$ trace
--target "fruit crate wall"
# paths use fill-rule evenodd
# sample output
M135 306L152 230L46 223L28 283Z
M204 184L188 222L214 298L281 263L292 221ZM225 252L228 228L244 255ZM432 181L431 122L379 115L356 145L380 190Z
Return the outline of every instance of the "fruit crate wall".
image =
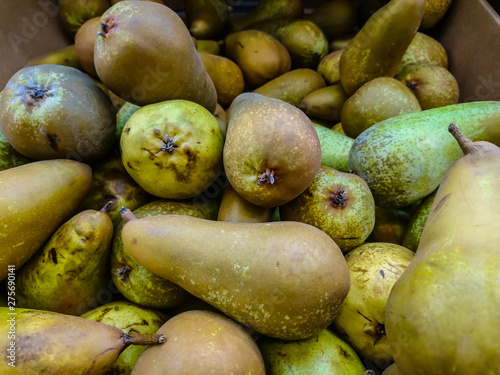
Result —
M455 75L461 91L460 102L482 100L500 100L500 72L496 65L500 58L500 17L486 0L453 0L449 11L436 27L428 32L442 43L448 52L451 72ZM28 61L47 52L61 48L72 43L62 30L57 19L57 0L0 0L0 91L4 87L9 78ZM230 0L237 12L250 11L258 1L244 1ZM180 13L184 12L184 0L165 0L165 4ZM307 12L325 1L303 1Z

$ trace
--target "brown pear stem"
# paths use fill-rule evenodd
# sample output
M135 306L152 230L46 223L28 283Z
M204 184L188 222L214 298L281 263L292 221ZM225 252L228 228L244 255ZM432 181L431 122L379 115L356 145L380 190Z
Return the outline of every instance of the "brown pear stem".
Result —
M451 123L448 128L449 131L457 141L464 154L465 155L469 154L477 149L473 142L466 137L454 123Z
M119 213L125 223L126 222L133 220L136 220L137 218L128 207L124 206L119 210Z
M166 341L166 337L162 334L145 334L132 331L129 333L124 333L122 337L125 346L134 345L157 345L162 344Z
M100 212L110 213L109 212L111 208L112 202L112 201L110 201L106 203L100 210Z

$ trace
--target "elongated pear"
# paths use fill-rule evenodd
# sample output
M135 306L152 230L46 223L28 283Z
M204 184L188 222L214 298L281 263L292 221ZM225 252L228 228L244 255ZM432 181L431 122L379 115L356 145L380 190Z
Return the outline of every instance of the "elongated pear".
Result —
M7 265L14 265L17 269L24 264L44 243L59 226L70 217L72 213L84 198L91 184L92 178L91 168L86 164L75 161L62 159L39 161L8 169L0 172L0 228L0 281L7 276Z
M122 236L124 247L137 261L152 272L177 284L195 296L209 303L237 321L265 335L290 340L306 338L318 333L332 322L349 289L349 271L341 250L328 235L315 227L297 222L237 223L205 220L181 215L160 215L131 220L123 226Z
M463 375L496 374L500 368L500 328L496 322L500 321L500 299L498 293L500 258L500 201L497 196L500 186L500 148L488 142L472 142L452 123L448 128L458 142L464 154L448 168L439 186L414 259L396 282L389 296L386 309L386 332L399 371L404 375L437 374L452 374Z
M3 354L0 358L0 373L12 375L69 374L105 375L112 366L121 352L130 345L151 345L162 344L166 339L163 335L151 334L147 335L134 333L128 334L117 328L110 325L93 321L80 317L39 310L16 308L13 316L8 308L0 307L0 317L4 323L0 325L0 349ZM14 337L9 338L9 328L15 326Z
M349 168L367 182L374 196L376 205L383 207L405 207L432 193L438 186L448 167L461 156L460 148L446 130L449 123L454 122L459 126L463 133L474 141L482 140L500 144L500 101L480 101L476 102L461 103L398 116L380 122L372 126L357 137L350 151Z
M413 39L420 25L426 4L426 0L392 0L381 8L368 19L361 29L354 37L342 54L339 65L341 83L346 93L350 96L364 84L377 77L394 77L398 71L403 55Z
M236 31L241 30L254 23L271 20L288 19L297 19L303 16L303 7L302 0L261 0L255 8L250 12L242 17L235 19L232 23L232 28Z

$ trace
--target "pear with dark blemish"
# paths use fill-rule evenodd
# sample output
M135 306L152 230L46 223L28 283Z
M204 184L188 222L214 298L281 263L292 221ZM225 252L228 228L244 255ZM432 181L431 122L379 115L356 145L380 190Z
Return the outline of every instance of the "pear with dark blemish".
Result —
M414 256L413 252L399 245L384 242L370 243L367 242L349 252L345 256L351 274L351 285L348 295L341 305L340 310L332 326L340 337L352 346L358 354L381 369L386 367L393 362L393 355L385 333L385 308L392 286L411 262Z
M359 356L349 344L330 330L324 329L316 335L304 340L287 341L266 337L261 337L256 341L263 356L267 375L281 375L285 374L304 375L314 374L335 375L365 375L365 368Z
M355 175L338 171L323 164L314 179L304 192L292 201L280 206L281 220L303 222L314 226L322 230L333 239L344 253L362 244L372 231L375 223L375 206L373 197L367 185L362 179Z
M51 311L73 315L79 315L101 304L102 297L101 292L107 289L110 283L109 266L108 267L111 241L113 232L113 224L107 212L108 204L99 211L89 210L78 213L65 223L59 227L46 243L16 274L16 302L20 307Z
M297 222L239 223L208 220L182 215L159 215L132 219L125 224L121 235L125 248L141 265L157 275L173 282L200 299L204 300L235 320L264 335L290 340L307 338L319 332L333 322L339 307L349 289L349 271L341 250L329 236L313 226ZM123 210L124 216L131 211Z
M147 105L137 110L129 118L122 132L120 140L120 146L123 165L132 178L145 190L156 197L170 199L184 199L191 198L201 193L211 185L222 173L222 159L224 136L217 120L209 111L199 104L186 100L169 100L163 102Z
M253 204L265 207L276 207L293 199L303 192L315 177L321 162L321 148L318 136L311 121L301 110L282 100L254 93L242 93L234 100L228 111L228 126L223 157L225 172L230 183L237 193Z
M160 334L143 334L132 331L127 333L116 327L103 323L97 322L81 317L40 310L28 309L17 307L13 316L8 314L13 312L4 307L0 307L0 316L5 323L10 318L15 319L15 353L12 359L5 354L0 357L0 373L12 375L68 374L105 375L112 367L120 353L131 345L158 345L165 343L165 336ZM10 353L13 339L8 337L11 324L0 324L0 350L4 353ZM8 364L13 361L14 366Z
M497 196L500 189L500 147L485 141L471 142L454 123L448 125L448 129L464 154L447 169L439 185L413 260L394 285L388 299L386 309L386 331L398 369L404 375L442 374L473 375L498 373L500 366L500 329L496 323L500 318L500 299L498 294L500 257L500 201Z
M118 301L105 304L85 313L81 317L94 321L106 324L120 329L127 334L139 333L142 334L155 334L168 317L154 310L143 307L127 301ZM111 368L107 372L108 375L129 375L137 360L146 348L146 346L134 345L126 348L118 357Z

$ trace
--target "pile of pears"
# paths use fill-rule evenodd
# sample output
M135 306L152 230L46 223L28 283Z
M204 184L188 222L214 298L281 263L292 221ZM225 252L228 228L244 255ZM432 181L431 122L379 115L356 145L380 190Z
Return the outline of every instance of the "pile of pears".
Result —
M447 52L432 32L453 6L452 0L328 0L311 9L305 1L262 0L250 7L223 0L185 0L181 12L166 0L59 0L58 20L71 45L24 63L0 92L0 279L1 283L0 374L304 374L359 375L500 374L500 278L500 101L461 102L460 84L448 68Z

